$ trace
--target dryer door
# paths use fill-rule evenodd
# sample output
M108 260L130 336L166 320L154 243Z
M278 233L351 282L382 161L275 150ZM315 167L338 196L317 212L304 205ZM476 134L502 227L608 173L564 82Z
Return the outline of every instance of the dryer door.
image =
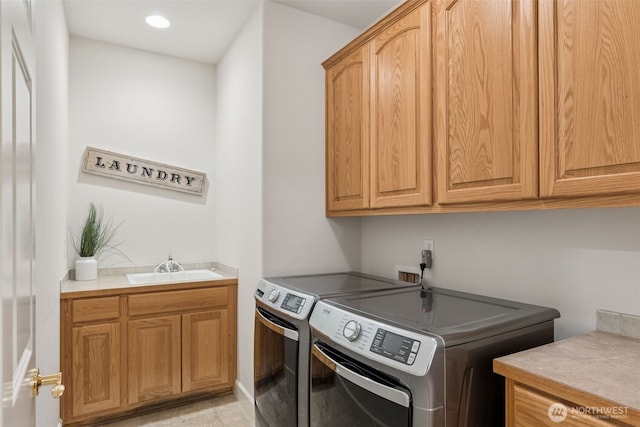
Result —
M260 307L256 307L255 316L254 357L254 371L255 405L256 424L260 427L297 427L297 398L299 334L294 326L268 312Z
M321 342L316 342L312 349L312 377L310 405L311 427L329 426L336 427L369 427L373 426L410 427L412 422L412 401L410 391L392 379L352 359Z

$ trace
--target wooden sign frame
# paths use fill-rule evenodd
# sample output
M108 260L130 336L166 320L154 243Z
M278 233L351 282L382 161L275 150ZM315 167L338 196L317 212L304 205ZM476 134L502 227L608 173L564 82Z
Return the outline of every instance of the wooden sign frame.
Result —
M82 168L83 172L156 187L198 195L202 195L206 187L207 178L205 173L151 161L109 151L87 146L83 157Z

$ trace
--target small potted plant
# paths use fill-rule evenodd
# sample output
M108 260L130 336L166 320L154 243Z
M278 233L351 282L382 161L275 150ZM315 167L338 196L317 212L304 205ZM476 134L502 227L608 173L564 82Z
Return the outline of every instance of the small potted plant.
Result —
M75 250L80 258L75 263L75 280L95 280L97 277L97 262L96 257L105 252L110 251L116 251L122 253L116 248L120 244L114 241L118 229L122 223L114 226L112 221L105 222L103 218L103 213L102 209L98 209L92 201L89 205L89 211L81 232L79 237L73 236L73 242Z

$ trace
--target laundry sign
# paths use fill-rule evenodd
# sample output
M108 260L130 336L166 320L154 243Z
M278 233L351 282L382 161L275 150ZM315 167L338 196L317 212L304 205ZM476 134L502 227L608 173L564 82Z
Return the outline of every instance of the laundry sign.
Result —
M202 195L204 191L206 182L206 174L204 173L155 162L91 147L86 147L83 162L83 171L87 173L104 176L121 180L136 182L142 184L183 192Z

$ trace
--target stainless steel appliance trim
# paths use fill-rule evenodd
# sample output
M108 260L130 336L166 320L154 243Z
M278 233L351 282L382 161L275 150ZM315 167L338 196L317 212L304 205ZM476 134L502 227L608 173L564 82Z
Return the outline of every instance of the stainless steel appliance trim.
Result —
M395 370L405 372L415 376L425 376L429 370L438 348L444 345L437 337L421 334L384 323L367 316L348 311L325 300L316 303L308 324L316 334L321 335L328 341L334 343L339 347L352 351L363 356L369 360L379 363ZM378 329L382 329L420 342L414 362L410 364L385 357L370 350ZM344 327L351 319L361 324L361 336L353 341L349 341L343 334Z
M410 407L410 396L403 392L381 384L352 371L333 359L324 352L314 343L312 353L315 355L329 368L339 375L357 385L383 398L393 402L406 408Z
M256 313L257 319L267 327L277 333L295 341L299 341L299 335L297 331L284 327L273 322L265 317L260 311L256 309Z

